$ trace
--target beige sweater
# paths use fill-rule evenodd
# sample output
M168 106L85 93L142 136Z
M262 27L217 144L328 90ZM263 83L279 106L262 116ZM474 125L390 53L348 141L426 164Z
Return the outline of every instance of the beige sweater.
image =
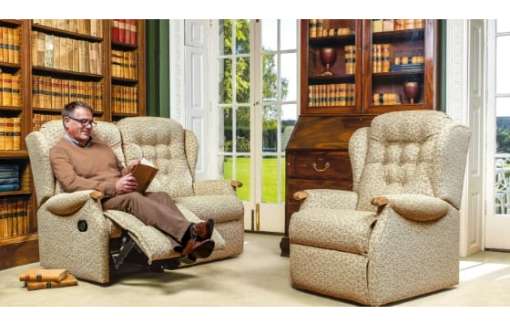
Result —
M50 151L50 159L54 175L57 179L65 192L74 192L74 191L95 189L103 193L107 197L115 196L115 184L125 171L109 146L93 140L87 147L81 147L70 142L63 137Z

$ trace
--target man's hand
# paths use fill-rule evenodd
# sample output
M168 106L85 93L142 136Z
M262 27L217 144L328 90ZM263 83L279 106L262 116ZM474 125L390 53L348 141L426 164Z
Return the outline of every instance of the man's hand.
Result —
M117 194L121 194L128 193L135 191L136 191L137 185L136 179L133 177L131 173L128 174L122 177L117 181L115 186Z
M140 164L141 160L142 159L137 159L132 161L128 164L127 169L128 175L130 172L131 174L133 170L136 165Z

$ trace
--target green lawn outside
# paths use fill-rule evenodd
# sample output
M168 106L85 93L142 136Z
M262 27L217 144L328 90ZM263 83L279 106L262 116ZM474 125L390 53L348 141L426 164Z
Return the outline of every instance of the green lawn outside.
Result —
M238 195L241 200L250 200L250 172L251 158L247 157L238 157L236 167L236 177L232 177L232 157L225 157L224 162L224 179L235 179L240 181L243 183L243 187L238 190ZM276 157L264 157L263 162L263 178L262 191L263 189L262 198L263 202L272 203L278 203L277 188L277 173L278 165ZM282 194L281 199L284 200L285 190L284 182L285 178L285 160L282 160L281 169L282 167Z

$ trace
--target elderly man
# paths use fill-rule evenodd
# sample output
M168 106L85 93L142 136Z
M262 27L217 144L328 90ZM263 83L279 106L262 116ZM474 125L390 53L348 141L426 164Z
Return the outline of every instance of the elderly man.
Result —
M72 102L66 105L62 113L65 136L50 150L50 160L54 174L65 192L94 189L103 193L102 205L105 210L111 209L124 211L132 214L148 225L154 226L170 236L181 245L174 248L189 260L195 261L197 257L204 258L210 256L214 247L214 242L211 237L214 226L214 221L210 219L205 222L191 223L183 216L167 193L161 192L149 192L142 194L136 191L137 185L136 180L131 173L133 168L139 161L131 161L126 169L122 167L110 147L105 144L95 141L91 136L94 124L92 108L88 104L81 102Z

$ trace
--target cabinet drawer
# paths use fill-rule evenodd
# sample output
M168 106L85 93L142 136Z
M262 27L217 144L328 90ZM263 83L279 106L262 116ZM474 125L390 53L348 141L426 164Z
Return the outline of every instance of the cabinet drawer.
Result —
M352 180L352 174L350 160L347 152L341 152L335 151L331 152L310 151L306 152L298 152L288 153L287 158L287 170L288 176L293 177L317 179L321 179Z

